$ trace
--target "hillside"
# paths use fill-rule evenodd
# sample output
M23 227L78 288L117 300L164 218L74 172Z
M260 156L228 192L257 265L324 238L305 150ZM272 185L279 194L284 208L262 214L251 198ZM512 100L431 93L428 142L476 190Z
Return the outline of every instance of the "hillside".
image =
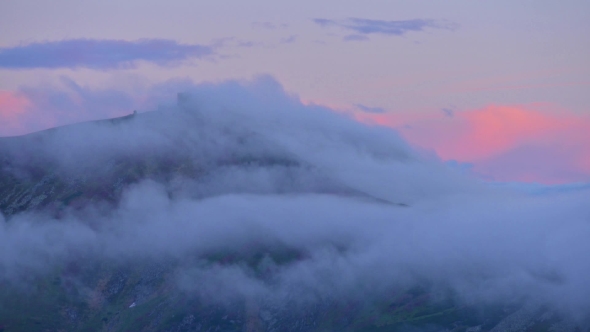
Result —
M472 331L584 331L586 315L558 310L544 294L546 287L566 285L571 276L545 265L526 266L526 279L502 279L494 272L511 265L509 258L484 256L488 247L479 247L489 232L468 228L463 237L452 219L442 226L415 226L440 212L430 202L481 190L432 161L424 160L391 133L367 127L320 109L305 109L286 121L273 113L219 112L221 108L183 101L173 109L136 114L111 120L77 124L18 137L0 138L0 211L3 216L0 241L0 331ZM290 109L304 107L289 99L280 108ZM470 259L461 255L466 248L474 248ZM443 243L460 243L449 251ZM565 307L579 305L564 299ZM462 207L455 201L446 204ZM306 119L319 113L318 119Z

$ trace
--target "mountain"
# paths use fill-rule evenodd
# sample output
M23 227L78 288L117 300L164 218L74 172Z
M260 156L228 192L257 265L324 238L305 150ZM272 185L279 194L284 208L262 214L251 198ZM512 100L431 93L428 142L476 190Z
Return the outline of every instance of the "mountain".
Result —
M496 279L485 268L465 272L478 287L452 287L453 280L426 277L430 274L453 274L442 267L424 272L411 261L431 257L406 255L391 261L379 260L392 254L370 247L394 224L412 228L401 219L424 207L418 197L454 195L444 180L432 187L412 179L436 170L394 137L315 108L283 120L283 114L239 112L190 102L190 96L183 94L175 108L100 121L76 124L17 137L0 138L0 241L0 332L23 331L583 331L583 323L544 303L516 294L514 298L465 300L461 290L471 292ZM551 285L566 282L551 270L538 270L535 278ZM384 164L397 172L392 180L379 173ZM287 100L283 108L301 107ZM329 120L307 119L313 113ZM392 252L408 250L397 246Z

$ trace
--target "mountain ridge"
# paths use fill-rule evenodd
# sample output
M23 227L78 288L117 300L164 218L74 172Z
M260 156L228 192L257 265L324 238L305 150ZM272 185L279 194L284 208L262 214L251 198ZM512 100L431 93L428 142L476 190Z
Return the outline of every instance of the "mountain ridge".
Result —
M476 302L464 300L460 291L477 294L478 288L454 288L435 274L457 274L466 285L494 283L497 270L463 268L463 256L441 264L436 258L455 255L455 251L433 253L429 246L420 246L421 241L469 238L469 227L463 237L441 226L434 232L424 220L411 220L411 213L433 210L426 203L404 204L413 197L405 192L407 187L428 198L444 189L422 186L412 178L430 171L399 143L377 144L383 136L369 136L354 122L329 122L315 131L307 128L307 112L299 126L305 133L288 140L296 129L276 127L275 117L210 110L184 95L177 108L66 126L18 137L0 139L0 200L2 249L13 254L0 255L0 331L442 331L587 331L583 324L544 304L517 293L503 301ZM567 280L549 268L540 272L558 276L542 284L560 284ZM409 181L406 187L390 188L391 178ZM332 159L336 153L351 155L347 160L350 166ZM351 171L369 163L372 168L359 175ZM438 269L413 265L431 259ZM362 182L372 175L378 182ZM444 218L445 209L432 218ZM395 176L383 177L392 169ZM385 164L388 172L378 173Z

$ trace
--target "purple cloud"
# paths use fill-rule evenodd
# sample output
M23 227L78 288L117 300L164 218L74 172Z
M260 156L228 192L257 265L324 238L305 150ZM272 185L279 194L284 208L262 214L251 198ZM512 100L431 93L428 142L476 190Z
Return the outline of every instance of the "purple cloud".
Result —
M296 35L291 35L291 36L284 38L281 39L280 43L284 44L288 44L293 43L296 41L298 36Z
M311 20L315 23L323 27L324 27L332 25L336 25L337 23L336 21L327 19L318 18Z
M289 25L285 23L276 24L271 22L253 22L252 25L255 28L267 29L268 30L284 29L289 27Z
M209 46L186 44L180 44L173 40L157 39L144 39L135 41L111 40L77 39L34 43L8 48L0 48L0 68L12 69L59 68L79 68L83 67L100 70L105 70L135 67L137 61L147 61L162 66L168 66L177 64L182 61L194 58L201 58L215 54L213 48Z
M371 107L360 104L355 104L354 106L358 109L364 112L378 114L385 113L386 111L385 109L378 107Z
M446 115L444 116L450 117L454 117L454 110L451 108L442 108L441 111Z
M352 34L344 37L343 38L344 41L368 41L369 39L366 35Z
M431 28L453 30L458 26L454 23L427 19L397 20L399 21L376 20L359 18L349 18L345 20L341 20L337 21L328 19L317 18L312 20L313 22L323 27L334 26L353 31L357 34L365 35L372 34L380 34L394 36L400 36L412 31L417 32L422 31L427 28Z

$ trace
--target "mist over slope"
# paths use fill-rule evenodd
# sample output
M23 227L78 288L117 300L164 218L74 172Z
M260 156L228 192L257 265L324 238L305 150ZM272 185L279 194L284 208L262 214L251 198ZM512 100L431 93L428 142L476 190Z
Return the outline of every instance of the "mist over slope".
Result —
M428 291L432 304L451 300L462 305L525 305L548 308L582 325L590 319L590 259L590 199L587 191L556 195L530 196L504 189L487 187L448 168L434 157L411 148L391 129L362 124L324 107L302 104L296 96L288 95L276 81L266 77L252 81L197 85L179 95L178 105L115 120L83 123L18 137L0 138L2 188L0 195L0 282L11 287L26 287L28 279L53 273L56 267L82 261L110 264L176 264L170 282L176 290L209 303L228 305L245 300L272 307L293 303L305 307L331 300L384 301L395 292L419 287ZM214 262L208 258L221 252L235 258ZM266 253L252 262L248 254Z

